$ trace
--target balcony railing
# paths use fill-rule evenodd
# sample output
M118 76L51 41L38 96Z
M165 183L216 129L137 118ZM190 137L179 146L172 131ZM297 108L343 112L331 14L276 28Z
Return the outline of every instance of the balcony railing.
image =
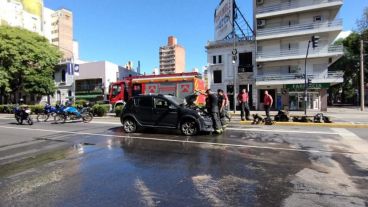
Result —
M209 47L221 45L231 45L235 42L234 41L233 39L223 39L225 40L209 41L208 42L206 47ZM255 39L255 37L253 36L244 36L246 37L236 38L236 42L238 43L239 42L254 41Z
M287 73L289 74L275 74L263 75L259 75L256 77L256 81L278 81L297 80L304 80L304 75L299 73L291 74ZM313 80L318 79L338 79L343 78L344 74L344 73L340 71L332 72L331 70L331 72L319 74L313 74L307 75L308 78Z
M306 47L302 49L280 50L268 52L258 52L257 55L257 60L271 58L284 58L292 56L305 56L306 54ZM330 45L332 46L324 47L318 47L314 49L310 49L309 52L309 56L320 55L328 54L343 53L343 46L339 45Z
M339 2L343 3L343 0L316 0L312 1L308 0L299 0L295 1L282 3L279 2L281 1L274 1L275 3L274 5L266 6L261 6L257 8L257 14L265 13L270 12L279 11L297 8L302 7L315 5L334 2Z
M258 29L257 34L258 38L260 36L272 35L286 33L296 32L301 31L306 32L309 30L314 30L323 28L342 27L343 23L342 19L336 19L336 20L324 22L318 22L298 24L289 26L284 26L276 27L272 28Z

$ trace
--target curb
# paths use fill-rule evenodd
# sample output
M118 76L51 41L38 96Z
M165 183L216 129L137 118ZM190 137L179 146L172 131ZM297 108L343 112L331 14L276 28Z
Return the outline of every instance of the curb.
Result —
M272 125L269 126L300 126L315 127L319 127L338 128L368 128L368 124L364 124L346 123L312 123L294 122L276 122ZM240 121L240 124L245 125L250 125L254 126L251 121Z

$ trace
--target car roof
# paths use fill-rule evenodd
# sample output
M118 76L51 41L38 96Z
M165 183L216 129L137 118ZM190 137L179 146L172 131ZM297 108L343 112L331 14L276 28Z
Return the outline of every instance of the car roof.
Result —
M138 97L167 97L172 95L155 94L140 94L137 96L135 96L135 98Z

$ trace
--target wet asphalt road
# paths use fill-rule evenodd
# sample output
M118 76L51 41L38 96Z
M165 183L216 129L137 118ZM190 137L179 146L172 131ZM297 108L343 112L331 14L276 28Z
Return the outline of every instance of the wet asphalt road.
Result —
M185 137L174 131L146 130L130 135L123 132L119 123L99 120L91 124L75 123L58 124L46 123L37 123L33 126L17 126L12 120L0 119L0 206L309 206L368 206L368 143L363 130L315 128L249 127L232 124L223 135L203 135L195 137Z

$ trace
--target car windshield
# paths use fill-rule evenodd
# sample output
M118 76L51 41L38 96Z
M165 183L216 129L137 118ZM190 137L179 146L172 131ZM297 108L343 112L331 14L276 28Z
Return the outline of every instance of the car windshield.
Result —
M172 102L177 105L180 105L184 103L184 99L179 98L174 96L166 95L165 94L165 98L166 98Z

